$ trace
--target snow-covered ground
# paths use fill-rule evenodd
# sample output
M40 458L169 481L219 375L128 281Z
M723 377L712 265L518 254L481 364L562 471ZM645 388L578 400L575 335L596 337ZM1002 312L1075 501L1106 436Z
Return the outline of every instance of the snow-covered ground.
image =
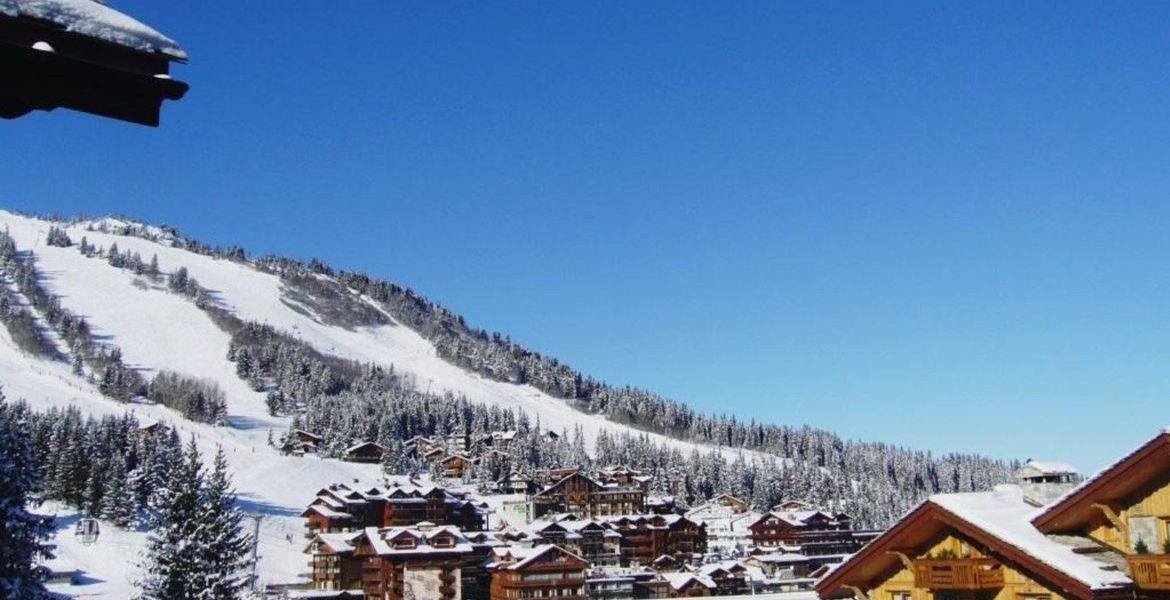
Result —
M149 376L164 368L216 381L227 395L230 426L218 428L184 421L166 408L146 405L125 406L100 396L88 381L71 373L68 364L46 361L23 354L0 327L0 381L8 399L24 398L37 409L74 404L89 414L119 414L132 408L142 421L165 420L180 428L184 438L194 435L205 454L219 445L225 448L244 510L264 516L260 531L260 581L288 582L306 569L300 513L318 489L335 482L378 484L378 466L281 456L266 444L268 432L286 430L288 419L268 416L262 394L253 391L236 376L234 366L226 357L230 338L190 301L98 259L83 257L76 248L49 247L45 242L51 223L0 211L0 227L8 230L22 251L32 250L49 291L61 297L62 306L88 319L94 334L121 347L125 362ZM93 232L76 225L67 230L76 245L84 235L92 245L138 251L147 262L155 254L164 273L183 267L223 305L242 319L270 324L309 343L322 352L356 360L394 366L398 372L413 375L420 387L466 395L472 401L522 410L552 429L581 427L590 443L599 431L634 431L598 416L585 414L534 388L492 381L465 371L439 358L433 345L409 328L398 324L350 330L320 323L282 303L280 279L239 263L207 257L138 238ZM63 510L58 562L86 570L88 584L54 589L91 598L126 598L133 588L134 564L144 544L144 534L106 529L97 544L84 547L72 538L71 527L76 515ZM689 451L696 445L649 433L653 440ZM729 458L740 451L726 448Z

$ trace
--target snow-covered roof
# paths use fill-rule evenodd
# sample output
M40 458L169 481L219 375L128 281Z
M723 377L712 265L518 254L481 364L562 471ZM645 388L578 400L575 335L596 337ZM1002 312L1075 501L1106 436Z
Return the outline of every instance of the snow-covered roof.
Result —
M304 553L310 553L314 544L319 542L327 546L335 553L345 553L352 552L358 539L363 534L360 532L335 532L331 533L317 533L305 549Z
M384 451L385 449L384 447L376 442L367 441L365 442L361 442L348 447L345 451L347 454L368 446L372 446Z
M763 563L786 564L796 564L808 562L817 557L810 557L799 553L781 552L770 553L752 556L751 558Z
M993 491L934 495L928 500L963 520L1040 561L1062 572L1092 589L1104 589L1132 585L1132 580L1123 573L1111 569L1110 565L1092 558L1088 555L1075 553L1072 547L1055 542L1035 528L1030 522L1038 510L1024 501L1022 489L1014 485L999 485Z
M664 578L673 589L677 591L681 590L692 581L696 581L700 584L709 589L714 589L718 586L711 578L705 575L683 572L676 573L661 573L660 576Z
M158 53L180 60L187 60L187 54L176 42L148 26L127 15L93 0L0 0L0 14L12 17L27 17L48 21L69 31L144 52Z
M1073 466L1063 462L1029 460L1021 469L1034 469L1038 474L1049 475L1054 475L1077 474L1078 470Z
M330 507L317 504L310 505L302 515L306 517L308 512L315 512L325 517L332 519L349 519L353 517L348 513L341 512L331 509Z
M453 526L432 526L425 522L413 527L390 527L386 528L366 527L364 533L377 555L430 554L455 553L467 553L473 551L471 544L458 528ZM402 536L408 536L415 539L417 545L412 548L395 549L390 541ZM452 537L454 542L453 546L444 547L434 546L433 541L441 534L447 534Z
M493 551L497 559L493 564L496 568L514 570L522 568L548 553L559 552L587 563L583 558L557 545L552 544L528 548L512 547L495 548Z

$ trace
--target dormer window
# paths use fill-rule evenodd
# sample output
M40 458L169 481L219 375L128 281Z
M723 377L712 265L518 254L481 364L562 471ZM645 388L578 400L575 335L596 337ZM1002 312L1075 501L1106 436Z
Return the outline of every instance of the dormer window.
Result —
M416 541L413 538L404 536L393 541L393 548L397 550L414 549L417 545Z
M452 548L454 545L454 539L448 536L441 536L435 538L431 540L432 545L437 548Z

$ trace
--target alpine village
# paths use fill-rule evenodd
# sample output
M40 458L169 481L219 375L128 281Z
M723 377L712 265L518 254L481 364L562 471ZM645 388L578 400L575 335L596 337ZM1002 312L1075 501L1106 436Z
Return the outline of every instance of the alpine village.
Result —
M51 545L27 544L42 560L38 576L60 593L101 580L77 565L111 536L144 549L149 576L135 584L158 598L174 597L158 573L180 573L184 560L175 547L221 544L223 595L197 596L332 600L620 600L713 597L844 600L1170 600L1170 432L1163 431L1087 479L1066 463L1042 460L1006 463L958 455L936 458L882 445L845 442L830 433L702 415L642 390L610 387L499 336L468 328L462 318L402 287L325 265L206 245L168 228L115 219L33 217L6 212L0 225L1 305L15 381L28 376L33 390L45 373L71 386L69 407L17 394L0 405L0 451L11 451L16 508L0 522L0 533L40 539L53 527L74 527ZM162 101L182 99L188 86L168 76L170 62L185 62L187 54L166 37L92 0L0 2L0 58L5 66L0 115L12 119L60 107L157 127ZM103 326L101 307L67 308L94 281L125 281L142 293L164 298L230 344L214 357L235 374L229 382L162 370L149 382L123 363L124 356L152 356L152 347L120 347L90 329ZM406 322L435 361L426 384L356 351L330 353L359 328L398 327ZM460 376L566 405L566 421L529 415L524 405L473 403L458 393ZM232 285L248 277L279 282L280 307L252 309ZM134 410L115 417L112 408L84 417L71 400L84 396ZM296 511L280 506L280 488L299 489L323 473L332 480L296 498ZM64 526L16 509L35 497L53 505ZM228 472L243 476L260 460L277 481L252 478L234 492ZM278 576L257 577L257 564L283 554L293 547ZM239 417L234 389L262 409ZM211 439L218 453L210 471L199 462ZM444 369L454 369L444 393L430 391ZM186 499L175 484L184 477L199 493ZM224 523L217 542L203 540L214 523ZM292 328L269 325L285 308ZM179 519L185 501L200 508ZM238 289L262 288L254 279Z

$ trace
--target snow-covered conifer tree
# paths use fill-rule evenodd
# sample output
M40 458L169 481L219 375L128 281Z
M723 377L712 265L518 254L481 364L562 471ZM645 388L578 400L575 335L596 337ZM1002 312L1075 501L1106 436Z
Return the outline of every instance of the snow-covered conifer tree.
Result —
M143 572L137 597L142 600L199 600L200 586L204 584L205 566L199 543L202 506L203 468L193 436L181 461L172 467L164 487L156 494L156 505L159 512L153 531L149 537L145 556L141 565Z
M250 556L251 540L244 530L241 523L243 515L235 505L235 496L227 470L227 461L222 448L218 448L202 497L202 526L199 537L203 583L199 587L201 600L227 600L239 598L247 583L247 568Z
M33 514L28 509L35 499L40 483L31 447L23 429L18 412L4 402L0 393L0 597L32 600L51 597L42 585L48 571L36 564L38 560L53 557L45 542L52 532L52 518Z

